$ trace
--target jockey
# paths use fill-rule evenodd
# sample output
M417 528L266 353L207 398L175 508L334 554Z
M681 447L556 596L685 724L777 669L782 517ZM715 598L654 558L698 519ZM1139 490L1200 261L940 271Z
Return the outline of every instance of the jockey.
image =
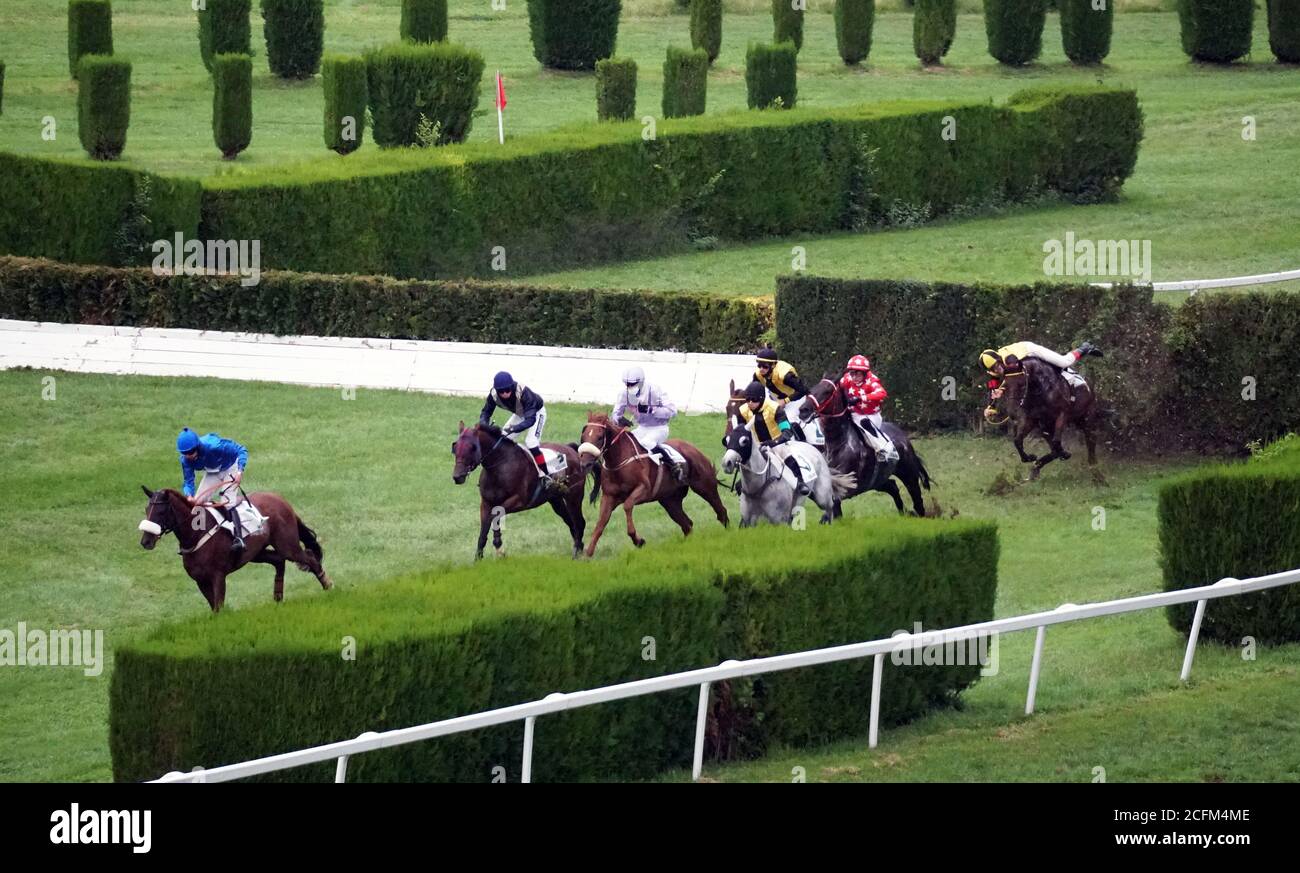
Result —
M801 469L796 460L787 449L780 448L792 438L791 425L782 404L768 397L763 383L754 380L745 390L746 403L739 406L738 413L741 420L751 431L759 444L774 449L773 454L781 458L794 475L799 495L808 495L812 487L804 480Z
M853 421L860 426L870 447L876 452L877 460L881 463L899 459L892 441L880 430L883 422L880 410L881 402L889 396L878 378L871 370L869 359L859 354L850 358L839 384L850 404L850 411Z
M681 464L661 445L669 438L669 422L676 414L676 408L666 393L657 386L647 383L642 368L636 365L626 369L623 374L624 390L619 392L610 418L628 426L634 422L627 420L626 413L630 410L634 411L636 428L634 435L643 448L657 453L680 482L686 473Z
M245 546L240 518L235 509L242 501L240 485L248 459L247 449L235 441L221 438L214 432L199 438L197 433L186 427L179 434L176 441L183 477L182 491L192 507L196 505L195 471L202 470L203 474L198 490L205 501L222 500L233 528L232 551L242 551Z
M497 373L480 415L479 423L482 427L490 425L493 412L499 407L510 411L511 415L502 429L504 435L511 436L517 433L527 431L524 442L534 461L543 487L553 487L555 483L548 473L540 442L546 419L546 412L543 399L528 387L517 383L507 371Z
M793 429L794 437L805 441L805 436L800 423L800 412L809 392L794 367L786 361L780 360L773 349L766 347L756 352L756 369L753 378L764 387L783 409Z
M1076 365L1083 356L1091 355L1099 357L1103 355L1102 351L1090 342L1085 341L1067 354L1060 354L1035 343L1024 341L1005 346L996 350L986 349L980 354L980 361L990 377L988 384L995 400L1001 395L1005 364L1009 358L1012 363L1029 358L1036 358L1062 370L1068 369Z

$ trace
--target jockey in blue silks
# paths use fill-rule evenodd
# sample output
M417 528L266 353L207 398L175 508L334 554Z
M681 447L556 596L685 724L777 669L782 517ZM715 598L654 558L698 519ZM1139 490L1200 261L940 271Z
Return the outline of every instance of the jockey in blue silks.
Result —
M232 547L236 552L245 548L241 523L235 508L243 500L240 485L248 459L247 449L237 442L209 433L202 437L187 427L180 432L176 441L183 477L183 492L192 506L202 501L196 496L195 472L202 469L203 475L198 488L198 496L207 501L222 500L233 527L234 542Z
M510 416L502 430L503 435L513 437L520 433L524 433L524 444L536 465L539 477L539 484L544 488L558 488L563 487L548 472L541 446L541 440L547 416L543 398L525 385L518 383L510 373L503 371L495 375L492 389L488 393L480 415L479 424L485 426L489 425L496 409L501 408L511 412Z

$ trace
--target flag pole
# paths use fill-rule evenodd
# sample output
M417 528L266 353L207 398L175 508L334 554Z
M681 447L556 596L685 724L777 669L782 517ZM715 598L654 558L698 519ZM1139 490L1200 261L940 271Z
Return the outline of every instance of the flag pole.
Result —
M504 144L503 110L504 106L503 94L503 85L499 69L496 75L498 96L496 101L497 105L498 115L499 144Z

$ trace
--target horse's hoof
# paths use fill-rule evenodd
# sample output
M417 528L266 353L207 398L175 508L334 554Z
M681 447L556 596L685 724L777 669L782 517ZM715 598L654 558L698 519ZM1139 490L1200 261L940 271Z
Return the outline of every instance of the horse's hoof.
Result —
M1041 467L1034 467L1030 472L1029 477L1029 481L1035 481L1039 478L1041 471Z
M321 580L322 584L322 588L325 590L330 590L333 586L333 582L327 575Z
M1025 454L1021 459L1023 463L1032 463L1038 460L1038 456L1034 454Z
M633 540L634 544L636 548L640 548L644 546L646 541L643 539L638 537Z
M503 548L499 548L494 551L497 558L502 558L506 557L506 550Z
M1063 460L1068 460L1073 456L1068 451L1062 450L1058 456Z
M274 602L279 603L283 602L283 594L278 594L273 596Z

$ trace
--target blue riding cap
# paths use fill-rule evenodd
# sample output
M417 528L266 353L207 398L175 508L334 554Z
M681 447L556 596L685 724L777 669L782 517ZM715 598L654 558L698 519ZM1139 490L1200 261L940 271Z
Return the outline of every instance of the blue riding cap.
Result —
M195 432L186 427L179 434L177 438L176 445L178 452L183 454L197 449L199 445L199 437Z
M502 371L495 374L493 386L496 391L513 389L515 384L513 377L508 372Z

